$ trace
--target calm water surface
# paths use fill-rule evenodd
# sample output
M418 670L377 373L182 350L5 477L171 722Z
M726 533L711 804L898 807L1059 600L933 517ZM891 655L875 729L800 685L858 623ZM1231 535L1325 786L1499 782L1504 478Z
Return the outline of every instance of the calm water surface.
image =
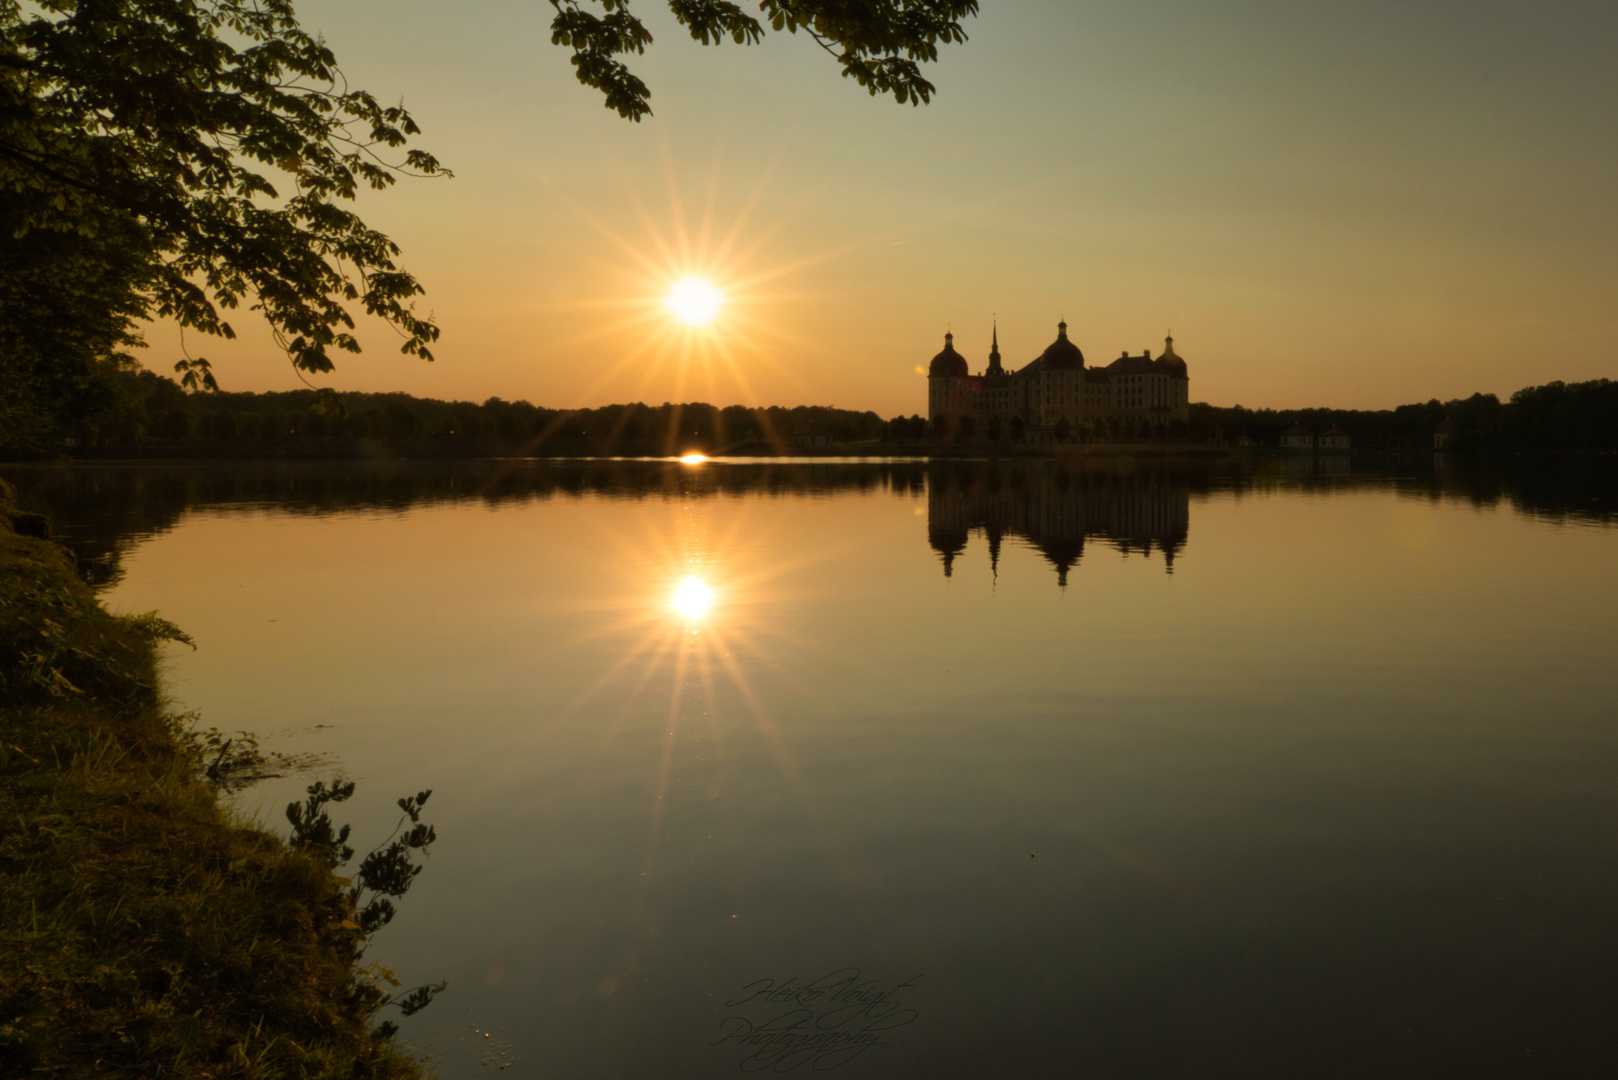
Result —
M1618 486L1611 458L1474 466L1429 456L1409 461L1270 461L1248 466L634 463L15 469L6 476L59 523L114 608L161 611L194 634L200 648L169 655L171 694L209 725L260 732L269 750L326 755L320 772L358 781L343 816L375 843L394 825L393 799L429 787L439 844L374 954L411 984L448 978L450 989L402 1030L449 1077L717 1077L758 1070L861 1077L1601 1076L1618 1064ZM276 828L307 774L251 788L239 801Z

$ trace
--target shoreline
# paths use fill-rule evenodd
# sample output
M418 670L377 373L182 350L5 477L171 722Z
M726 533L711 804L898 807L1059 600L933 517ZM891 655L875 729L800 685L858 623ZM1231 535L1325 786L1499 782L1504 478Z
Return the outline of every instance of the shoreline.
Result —
M420 1080L422 1066L371 1026L386 997L359 968L363 947L343 885L328 864L237 818L202 776L201 745L167 707L158 673L157 644L186 637L154 614L126 617L108 611L79 576L67 551L49 539L19 534L14 517L36 532L40 525L15 510L9 487L0 481L0 1072L9 1075L210 1077L219 1075L367 1077Z
M925 462L970 460L1067 461L1078 459L1152 459L1288 461L1431 456L1444 461L1516 458L1594 458L1618 456L1618 450L1549 448L1465 449L1422 447L1355 447L1344 449L1297 449L1261 446L1239 447L1202 444L1054 444L1000 448L985 446L941 447L864 444L798 448L784 454L756 445L700 451L714 463L787 464L815 461L838 462ZM558 462L679 462L680 454L575 452L511 453L497 446L466 452L410 453L408 447L375 446L367 453L319 453L314 446L307 452L259 454L198 454L195 447L177 447L162 452L0 459L0 468L15 469L145 465L178 467L336 464L438 465L480 462L531 463Z

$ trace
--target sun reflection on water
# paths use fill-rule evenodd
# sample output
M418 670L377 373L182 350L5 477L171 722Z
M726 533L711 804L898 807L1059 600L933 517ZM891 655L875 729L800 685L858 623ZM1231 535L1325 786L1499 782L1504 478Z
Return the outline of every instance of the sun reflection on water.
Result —
M715 597L714 590L694 574L685 578L676 589L670 602L671 607L688 620L697 620L703 618L711 610Z
M762 500L701 497L724 489L712 466L680 465L665 458L661 467L666 513L621 514L621 503L598 496L591 514L574 519L578 546L593 553L594 583L563 594L579 623L571 641L591 670L567 699L546 702L543 719L532 726L525 747L496 766L488 788L491 798L552 740L596 739L613 775L625 780L624 797L641 802L639 833L624 838L640 847L637 872L624 878L633 896L632 928L654 927L663 917L669 883L684 864L670 859L670 836L677 854L688 839L692 792L706 791L699 812L738 822L751 817L752 809L737 798L760 770L811 826L815 858L860 895L869 895L871 875L860 854L838 841L834 821L776 707L812 699L818 690L804 674L805 660L825 648L792 617L821 586L819 573L842 545L822 543L795 549L780 542L792 522L764 512L774 508ZM623 965L633 971L655 945L654 933L636 928L623 941Z
M553 715L553 726L594 715L608 744L649 749L639 903L651 905L651 885L661 868L665 816L677 802L678 780L718 770L706 780L716 792L732 789L725 761L759 752L773 764L779 781L805 814L818 820L820 812L794 749L753 681L758 675L787 682L796 693L810 693L789 661L814 646L780 612L802 600L798 579L829 556L823 548L790 560L762 560L776 525L758 519L755 505L694 498L689 494L711 481L705 468L680 466L669 469L670 514L642 517L652 528L624 527L615 514L603 512L593 544L603 552L602 565L622 571L592 605L596 624L582 635L611 657L588 683Z

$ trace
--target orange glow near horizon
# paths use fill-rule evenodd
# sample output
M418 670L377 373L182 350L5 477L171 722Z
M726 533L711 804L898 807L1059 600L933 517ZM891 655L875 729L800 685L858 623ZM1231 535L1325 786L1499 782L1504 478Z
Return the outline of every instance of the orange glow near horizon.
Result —
M1191 4L1166 36L1155 8L1121 4L1099 27L1085 4L989 5L935 71L938 99L923 109L898 108L853 90L800 38L776 34L765 48L715 50L663 41L630 65L655 85L656 114L628 124L577 83L560 53L495 20L467 21L447 4L413 8L415 40L460 42L430 64L401 64L364 4L322 4L312 22L351 71L381 73L371 92L422 107L421 149L442 155L460 180L404 183L364 196L353 209L401 245L400 262L425 288L416 311L443 329L431 364L400 356L392 328L352 304L361 354L335 353L336 372L309 380L342 393L406 393L444 401L525 400L550 411L665 402L759 407L819 404L902 416L926 412L925 368L949 326L972 371L984 369L996 320L1005 367L1020 368L1041 355L1062 316L1092 365L1159 346L1171 325L1190 372L1192 399L1226 407L1375 409L1613 376L1609 184L1615 152L1596 81L1610 77L1602 5L1493 5L1487 17L1448 4L1411 23L1396 4L1368 14L1348 5L1311 5L1295 20L1222 18ZM200 342L227 391L284 392L306 387L250 302L231 314L237 337L182 340L172 320L147 325L141 363L163 378ZM714 318L680 321L669 303L682 279L703 279L723 297ZM967 147L996 164L969 168ZM506 78L542 80L514 94Z
M694 197L683 191L674 161L664 160L665 206L654 205L631 179L625 178L622 197L628 222L605 218L563 193L556 194L603 243L596 267L594 298L560 303L553 309L578 319L586 327L551 344L553 352L600 348L612 359L596 368L576 396L592 405L604 399L741 402L760 405L816 393L796 357L823 349L821 341L804 336L798 314L789 309L825 299L813 285L815 269L846 256L885 245L893 239L885 233L862 237L856 242L806 248L792 240L801 233L806 205L788 207L770 221L760 221L760 206L778 203L773 169L766 169L752 187L721 211L721 172L716 162L705 191Z

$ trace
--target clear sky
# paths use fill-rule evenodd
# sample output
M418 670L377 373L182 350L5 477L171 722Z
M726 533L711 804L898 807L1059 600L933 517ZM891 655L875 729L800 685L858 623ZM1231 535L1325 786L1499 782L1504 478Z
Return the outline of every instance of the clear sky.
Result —
M419 142L457 172L453 180L408 182L359 200L361 214L400 243L444 332L433 364L399 355L388 328L363 326L364 355L340 359L333 387L478 400L495 395L557 408L691 399L720 404L821 404L891 413L925 411L923 368L950 327L974 371L984 366L994 317L1007 366L1022 366L1049 343L1062 316L1090 363L1160 347L1169 328L1190 368L1192 399L1227 405L1376 407L1618 374L1618 5L1587 0L1225 0L982 0L982 13L927 72L940 92L922 109L867 96L806 38L770 34L762 46L705 48L689 40L655 0L635 3L657 40L632 67L652 86L654 115L639 125L622 120L573 79L567 51L548 44L549 5L533 0L304 0L303 24L325 35L353 84L409 106L424 130ZM301 385L264 330L238 317L238 343L187 342L214 361L226 389L290 389ZM707 274L728 293L711 328L685 330L661 306L672 282L685 273ZM154 328L146 362L165 371L177 349L173 331Z

